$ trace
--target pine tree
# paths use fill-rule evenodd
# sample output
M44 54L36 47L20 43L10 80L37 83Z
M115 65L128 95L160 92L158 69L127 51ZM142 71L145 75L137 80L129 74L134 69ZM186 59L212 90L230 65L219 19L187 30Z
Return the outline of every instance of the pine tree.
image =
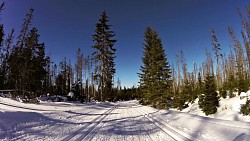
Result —
M169 95L169 90L171 85L170 80L170 73L171 75L170 68L169 63L168 63L165 52L162 45L161 40L158 36L157 32L149 27L148 26L145 33L145 37L144 52L142 59L143 63L143 66L141 66L141 73L139 73L140 81L140 87L142 94L142 103L145 104L149 104L154 106L155 107L162 108L166 107L166 102L167 98Z
M83 64L84 58L83 57L83 53L81 53L81 49L79 48L78 47L76 59L77 61L75 66L76 72L76 80L78 80L82 82L83 82L82 78L83 72L82 73L83 69Z
M243 64L244 60L245 56L244 58L244 53L241 43L236 36L232 28L229 27L228 30L233 42L234 52L235 50L236 62L236 66L237 74L236 72L238 94L239 95L240 93L245 91L246 92L248 90L247 81L244 76L244 68Z
M4 32L3 28L4 28L2 23L0 23L0 54L1 52L1 47L3 46L4 36ZM4 4L3 2L0 6L0 14L2 12L4 5Z
M4 51L3 47L4 39L4 32L3 25L4 24L0 23L0 89L3 89L4 87L5 74L4 67L4 63L3 65L4 59ZM3 10L4 4L3 2L0 6L0 12Z
M222 82L222 77L220 67L221 66L220 63L220 59L222 56L221 52L220 54L221 49L220 44L219 44L217 36L216 37L215 32L213 28L211 28L210 31L212 42L214 52L215 50L216 65L216 73L217 87L220 88L221 88Z
M240 16L242 21L243 29L241 32L245 47L247 56L248 58L248 63L250 67L250 21L249 23L250 17L250 9L248 6L246 9L248 17L249 18L244 17L239 8L238 11L238 12Z
M15 88L17 93L20 93L17 91L22 91L22 92L24 96L24 90L26 89L27 85L24 81L25 69L24 66L27 66L29 58L26 60L28 56L30 53L30 51L29 50L29 54L26 51L23 55L24 51L25 43L28 42L27 39L27 35L29 31L29 27L31 23L31 20L33 16L33 13L34 9L30 9L29 13L27 14L23 24L19 35L17 38L17 42L12 49L9 57L7 62L8 62L10 74L10 79L9 81L10 87ZM23 56L24 55L26 56Z
M12 29L10 34L5 38L4 27L4 26L1 22L0 24L0 89L6 89L10 88L8 82L10 78L9 67L8 62L7 62L9 58L11 49L12 49L13 45L12 45L14 37L14 29ZM0 14L4 8L5 3L1 3L3 4L0 4Z
M32 28L29 33L27 38L26 45L27 46L25 51L31 49L32 53L31 54L31 63L27 66L30 70L25 77L27 77L27 83L30 87L29 86L29 90L36 92L40 92L40 93L45 90L46 75L47 73L46 69L46 65L49 60L49 57L45 55L45 44L43 43L39 43L39 36L38 31L36 28ZM33 79L32 81L30 80Z
M15 84L15 89L19 90L19 94L26 95L33 97L37 95L30 94L33 93L37 94L41 93L46 90L46 73L47 75L46 66L49 59L45 54L45 47L44 43L40 43L39 40L39 36L38 31L36 28L32 28L31 30L25 33L25 37L18 41L19 44L16 44L12 50L9 57L7 62L9 67L10 74L9 78L9 83L12 88L13 88L13 84Z
M199 71L198 76L198 88L197 92L199 96L204 93L204 82L202 80L201 74Z
M74 77L73 69L71 63L71 62L69 59L67 66L67 82L66 87L67 85L67 91L65 92L69 92L71 89L72 85L74 81L73 79Z
M1 88L0 89L5 89L12 88L14 87L10 87L9 83L10 77L10 73L8 61L10 54L11 48L12 50L13 45L12 45L14 37L14 30L13 28L10 35L8 35L8 36L4 42L4 43L1 54L0 65L1 63L0 68L0 81L1 85L0 83Z
M97 63L97 65L95 69L95 77L99 80L100 94L100 100L103 101L108 100L112 100L112 92L113 80L116 69L115 68L115 61L114 63L116 49L113 47L116 41L115 39L111 39L115 36L114 32L110 30L110 26L112 26L108 24L109 21L105 11L104 11L101 16L99 23L96 24L96 28L95 33L93 36L93 40L96 44L92 47L97 50L93 53L94 58Z
M181 105L184 105L186 101L190 102L194 99L192 97L193 93L191 89L191 82L188 76L189 76L189 73L187 71L187 66L183 51L181 49L181 61L183 76L182 88L181 95L179 98L183 100L179 100L183 102L182 103Z
M229 95L230 98L234 97L233 92L236 90L237 86L237 82L235 68L235 57L232 51L233 50L230 50L230 54L229 54L228 58L225 58L225 68L224 72L226 76L224 81L223 88L224 89L229 91L228 95Z
M215 77L212 75L207 74L205 81L205 84L204 95L201 95L199 99L199 106L206 115L208 115L213 114L217 112L217 108L219 105L219 100L218 93L216 91Z

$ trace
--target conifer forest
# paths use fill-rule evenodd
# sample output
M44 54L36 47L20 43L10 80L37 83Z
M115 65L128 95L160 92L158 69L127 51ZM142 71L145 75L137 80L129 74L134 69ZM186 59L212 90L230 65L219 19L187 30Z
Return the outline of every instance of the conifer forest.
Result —
M4 33L5 25L0 21L0 90L14 90L11 93L12 97L20 97L28 99L32 99L47 94L61 96L67 96L71 91L75 94L71 100L75 101L79 100L83 102L100 101L108 101L112 102L137 99L141 104L163 109L173 108L182 110L199 98L199 108L207 115L216 113L220 98L234 97L242 92L247 92L250 87L250 7L246 5L245 9L237 9L238 19L242 25L241 31L235 31L230 25L227 30L228 34L231 38L232 46L221 46L220 42L220 38L216 33L216 28L210 28L209 32L210 36L211 44L210 48L205 49L201 47L206 55L206 59L201 62L191 64L187 64L184 51L180 50L179 54L175 54L175 60L168 60L168 48L164 47L162 40L155 28L148 25L142 34L144 40L139 47L143 47L141 59L142 64L137 74L139 79L138 85L131 87L126 87L122 85L122 80L118 79L114 79L116 72L116 52L120 48L116 46L117 38L116 32L112 28L112 19L110 20L108 12L103 11L97 20L92 36L93 45L88 47L94 50L91 54L85 54L83 47L75 51L75 55L76 61L68 60L66 55L60 62L55 62L51 59L51 55L46 53L46 43L40 41L39 29L32 24L35 9L30 9L24 17L23 23L20 31L16 31L14 27L10 33ZM7 8L3 2L0 7L1 14ZM224 52L227 48L231 52Z

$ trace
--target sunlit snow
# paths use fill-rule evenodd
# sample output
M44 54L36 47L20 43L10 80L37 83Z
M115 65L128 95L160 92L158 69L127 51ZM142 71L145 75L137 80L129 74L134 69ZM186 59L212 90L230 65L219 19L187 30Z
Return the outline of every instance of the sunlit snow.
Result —
M151 140L155 141L162 140L196 140L227 141L237 141L250 140L250 117L241 115L238 110L241 100L239 95L237 97L220 100L220 106L217 113L206 117L198 107L197 101L188 108L180 112L175 110L158 110L148 106L139 105L137 101L132 101L112 103L87 103L83 104L79 103L59 102L41 102L38 104L31 104L23 103L7 98L0 97L0 140L72 140L109 140L113 141L132 140Z

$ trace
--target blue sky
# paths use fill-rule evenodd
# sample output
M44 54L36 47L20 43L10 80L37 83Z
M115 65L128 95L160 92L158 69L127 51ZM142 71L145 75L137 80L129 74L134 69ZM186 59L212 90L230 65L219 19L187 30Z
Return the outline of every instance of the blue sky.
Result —
M31 7L35 9L32 26L37 27L41 36L40 41L45 43L47 53L51 53L52 59L56 62L62 60L65 56L73 62L75 62L77 48L81 48L85 55L90 55L92 52L91 46L93 45L92 36L95 30L95 25L98 21L101 13L105 10L110 20L111 28L116 34L115 38L119 41L114 45L117 50L116 66L117 72L115 78L120 78L122 85L128 86L137 85L138 79L137 75L142 64L141 58L143 53L143 38L146 27L150 26L158 31L159 35L162 40L167 56L169 63L175 62L175 55L180 53L180 50L183 50L188 65L192 66L192 62L199 63L205 59L205 52L206 48L212 49L209 29L213 27L224 51L227 52L231 43L231 40L227 32L227 27L230 26L234 28L235 32L239 35L241 27L241 22L236 10L238 8L244 9L245 6L250 5L250 0L122 0L44 0L5 0L5 8L1 15L1 20L4 24L6 33L9 33L12 28L15 28L16 37L26 14Z

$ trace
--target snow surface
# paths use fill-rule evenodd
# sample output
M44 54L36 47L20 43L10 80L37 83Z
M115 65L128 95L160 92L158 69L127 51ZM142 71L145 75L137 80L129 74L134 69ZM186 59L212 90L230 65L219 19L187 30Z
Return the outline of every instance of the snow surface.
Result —
M141 140L164 141L178 140L227 141L246 141L250 140L250 116L242 116L238 111L240 101L240 97L236 97L229 99L221 99L217 114L209 116L205 116L199 108L197 104L198 100L188 108L180 112L173 110L158 110L148 106L139 105L137 101L132 101L112 103L87 103L83 104L79 103L59 102L41 102L38 104L30 104L18 102L7 98L0 97L0 140L6 141L25 140L61 140L65 141L72 140L94 140L92 141L107 140L115 141L132 140L137 141Z
M245 104L246 102L246 98L242 99L241 100L240 96L236 96L236 97L224 99L220 99L219 106L217 109L217 113L216 113L212 115L207 116L199 109L198 100L197 98L194 104L190 104L188 108L187 108L180 112L190 113L189 114L202 116L219 119L237 121L250 122L250 116L244 116L241 114L240 113L241 104ZM172 110L176 111L173 109L172 109Z

